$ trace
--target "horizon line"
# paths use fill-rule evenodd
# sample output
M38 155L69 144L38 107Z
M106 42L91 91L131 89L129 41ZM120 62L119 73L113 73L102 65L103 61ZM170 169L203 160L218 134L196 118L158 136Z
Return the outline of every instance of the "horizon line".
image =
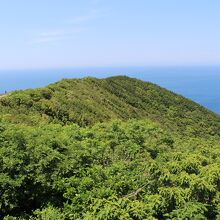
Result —
M32 71L49 70L62 70L81 69L105 69L103 68L109 69L113 68L111 69L119 68L117 69L132 68L173 68L186 68L191 67L189 68L196 67L194 68L199 67L220 67L220 64L167 64L163 65L130 65L132 66L127 65L123 65L107 66L109 65L103 66L79 66L53 67L30 67L24 68L0 68L0 71L29 71L34 70Z

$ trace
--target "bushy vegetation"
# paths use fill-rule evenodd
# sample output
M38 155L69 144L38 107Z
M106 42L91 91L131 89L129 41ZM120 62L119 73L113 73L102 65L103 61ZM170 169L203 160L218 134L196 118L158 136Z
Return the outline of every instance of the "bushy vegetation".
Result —
M82 128L76 125L61 126L53 124L40 127L33 127L1 124L1 146L0 157L1 165L0 190L1 194L0 203L2 216L22 216L22 218L51 219L53 215L60 219L159 219L163 218L170 219L203 219L216 217L219 213L220 167L220 150L217 146L216 140L196 139L197 138L184 139L166 132L157 125L148 121L137 121L133 120L126 122L114 121L116 122L98 124L90 128Z
M98 122L105 122L114 119L126 120L135 118L138 119L143 119L147 118L159 123L165 127L174 131L184 132L188 135L189 133L195 136L203 136L207 134L215 135L220 133L220 117L195 103L181 96L175 94L151 83L149 83L123 76L118 76L105 79L88 78L80 79L66 79L42 89L38 89L12 92L7 96L0 99L0 112L3 116L4 120L14 123L24 123L30 125L38 125L52 122L55 123L68 124L75 123L81 126L85 126L92 125Z
M1 99L0 144L0 219L10 220L17 219L40 219L44 220L55 219L113 220L172 219L220 219L220 157L219 116L190 101L154 85L125 77L118 77L102 80L90 78L80 80L65 80L42 89L15 92ZM106 102L112 101L112 108L101 99L106 96ZM49 111L42 110L42 106L47 106ZM94 112L90 111L93 106Z

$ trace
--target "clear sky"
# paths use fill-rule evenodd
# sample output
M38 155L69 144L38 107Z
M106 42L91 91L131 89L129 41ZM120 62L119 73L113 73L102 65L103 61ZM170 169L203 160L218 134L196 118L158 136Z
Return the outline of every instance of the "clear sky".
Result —
M68 67L97 66L136 66L159 65L220 65L220 0L1 0L0 5L0 69L58 68Z

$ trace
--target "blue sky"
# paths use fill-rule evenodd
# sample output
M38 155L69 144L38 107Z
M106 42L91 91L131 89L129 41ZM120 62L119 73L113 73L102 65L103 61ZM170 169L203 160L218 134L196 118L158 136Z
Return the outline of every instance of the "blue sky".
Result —
M137 66L160 65L220 65L220 0L214 0L120 0L24 0L2 0L0 6L0 69L17 69L50 68L106 66Z

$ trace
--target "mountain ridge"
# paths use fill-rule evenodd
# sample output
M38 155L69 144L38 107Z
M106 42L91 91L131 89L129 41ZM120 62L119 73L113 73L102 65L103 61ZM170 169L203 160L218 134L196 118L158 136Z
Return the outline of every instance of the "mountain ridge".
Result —
M127 219L131 220L154 219L220 219L220 153L219 116L188 99L153 84L130 78L121 76L104 79L98 79L89 77L82 79L67 79L51 84L44 88L13 92L0 98L0 219L9 220L14 219L25 220L29 219L90 220L116 220Z
M152 83L143 81L125 76L116 76L108 78L100 79L92 77L87 77L80 79L64 79L55 83L51 84L44 88L36 89L32 89L21 91L15 91L0 99L0 113L4 119L15 123L37 124L44 122L62 123L64 124L75 123L81 126L85 126L92 125L98 122L103 122L118 119L124 120L133 119L150 119L155 122L157 122L172 130L176 130L187 131L194 127L192 133L196 135L212 134L210 135L220 134L220 116L216 114L196 103L190 100L165 89Z

